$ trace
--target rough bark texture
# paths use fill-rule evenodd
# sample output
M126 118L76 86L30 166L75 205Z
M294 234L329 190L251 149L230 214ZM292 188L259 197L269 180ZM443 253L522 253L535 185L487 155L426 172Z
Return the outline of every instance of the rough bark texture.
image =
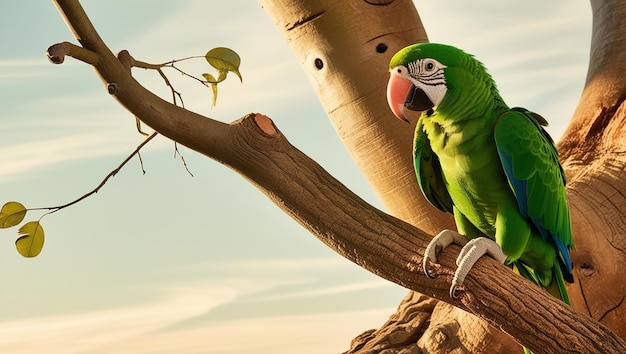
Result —
M392 214L432 234L449 226L451 222L425 203L416 187L409 153L413 127L409 129L396 122L387 110L384 93L387 73L374 67L386 68L391 55L406 45L428 40L412 1L352 1L348 2L295 0L261 1L263 6L286 38L310 79L339 135L381 200ZM558 146L569 180L568 192L571 206L576 248L572 255L576 269L577 282L569 288L575 309L602 321L626 339L626 328L623 324L625 306L626 283L620 269L625 260L626 206L623 192L626 188L624 165L626 149L623 75L626 67L625 34L625 1L592 1L594 21L592 48L587 84L577 111L568 130ZM380 351L386 348L393 352L451 352L489 353L519 351L519 345L468 313L459 311L444 303L434 304L432 299L410 293L389 321L378 330L366 332L354 340L350 352ZM319 58L325 65L320 69L313 64ZM345 17L346 12L357 16Z
M624 83L612 77L616 89L605 95L591 95L598 115L573 120L579 125L560 146L570 146L572 153L565 155L569 176L578 251L575 256L578 294L574 293L576 313L490 258L481 258L467 278L459 301L450 300L448 291L458 247L446 248L435 271L443 275L434 280L426 278L420 268L421 256L432 232L450 226L450 221L432 213L417 190L409 157L412 128L389 126L390 114L383 111L385 75L374 69L380 61L386 63L393 52L414 39L417 14L409 1L330 2L331 8L319 8L324 1L275 1L265 4L266 9L277 6L283 9L277 22L291 41L305 40L320 46L304 51L303 64L312 63L315 70L311 75L326 75L336 89L323 89L320 95L340 134L390 209L408 223L375 209L356 196L314 162L292 146L267 117L255 113L231 124L224 124L171 105L152 94L135 81L130 73L134 60L126 50L115 57L97 34L76 0L57 0L57 4L82 47L62 43L49 49L52 62L61 63L66 54L92 64L110 92L124 107L160 133L235 169L322 241L345 257L388 280L450 304L411 292L389 322L378 331L366 333L353 342L352 352L379 352L386 349L390 352L509 352L519 346L498 330L506 332L537 353L590 352L626 352L626 343L605 327L584 314L590 314L619 332L623 292L613 292L614 288L592 289L598 283L624 284L616 264L594 247L603 242L613 246L613 261L622 261L624 194L624 149L613 150L613 141L603 142L599 132L614 131L613 139L624 133L624 110L608 103L623 103ZM347 13L364 20L367 36L350 49L342 46L350 43L357 23L346 25L341 19ZM576 135L589 139L589 132L599 139L590 151ZM351 57L349 66L345 54L359 54L357 62ZM399 15L408 16L406 21L396 21ZM394 18L384 11L398 11Z

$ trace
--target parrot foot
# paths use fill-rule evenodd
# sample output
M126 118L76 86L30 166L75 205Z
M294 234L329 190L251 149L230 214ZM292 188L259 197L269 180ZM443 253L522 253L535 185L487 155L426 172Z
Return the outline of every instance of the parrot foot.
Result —
M463 282L466 276L477 260L484 255L487 254L501 263L504 263L507 258L502 249L495 241L485 237L479 237L469 241L463 247L456 261L458 267L453 278L450 293L451 298L457 299L456 290Z
M445 248L452 244L456 244L463 247L467 242L467 239L463 235L451 230L443 230L431 240L426 248L423 261L423 268L426 275L430 278L436 278L436 275L429 271L430 263L437 263L438 254Z

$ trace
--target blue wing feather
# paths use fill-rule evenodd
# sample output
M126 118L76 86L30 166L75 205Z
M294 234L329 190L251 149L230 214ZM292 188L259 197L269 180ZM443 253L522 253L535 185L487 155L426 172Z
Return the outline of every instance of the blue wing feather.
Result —
M513 173L512 160L512 156L502 149L498 148L498 152L500 157L503 168L516 197L518 205L520 212L524 217L528 217L527 192L527 182L528 181L516 178Z
M522 137L512 130L513 126L509 125L498 130L501 116L496 124L495 131L496 145L503 169L516 198L520 212L525 217L529 219L543 238L551 238L558 251L560 262L564 270L563 274L566 280L572 281L572 266L569 251L572 245L571 228L567 203L564 190L565 180L564 172L559 162L557 152L552 139L539 123L546 123L543 118L531 112L521 108L513 108L507 115L515 115L519 124L519 119L531 122L538 134L531 138ZM537 172L535 165L542 161L538 155L549 154L550 161L542 166L547 171ZM530 204L535 209L529 210ZM554 184L555 178L558 183Z

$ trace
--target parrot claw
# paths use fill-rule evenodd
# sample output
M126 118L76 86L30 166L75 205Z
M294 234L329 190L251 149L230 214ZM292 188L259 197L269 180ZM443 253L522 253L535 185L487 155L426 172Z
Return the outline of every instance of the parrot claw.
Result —
M430 265L430 261L426 260L424 260L423 266L425 275L429 278L434 279L438 276L436 274L432 274L429 270Z
M423 261L423 267L425 275L434 279L437 275L430 272L430 263L437 263L438 254L446 247L454 243L461 246L465 245L467 242L466 238L462 235L454 231L448 230L443 230L431 240L426 248Z
M434 274L430 272L430 262L428 259L424 259L424 272L428 278L433 279L437 278L437 274Z
M424 257L423 267L424 269L425 275L430 278L433 279L437 278L437 274L431 273L430 270L430 264L431 262L429 257ZM441 245L436 245L435 248L435 255L439 254L443 248ZM436 257L435 260L436 262Z
M458 297L456 294L456 290L458 286L454 284L454 285L451 286L449 293L451 298L457 301Z
M487 254L501 263L504 263L507 257L504 253L499 245L494 241L485 237L479 237L469 241L462 249L456 261L458 267L453 278L450 291L450 295L453 299L457 299L456 294L456 290L463 282L470 270L478 259L484 255Z

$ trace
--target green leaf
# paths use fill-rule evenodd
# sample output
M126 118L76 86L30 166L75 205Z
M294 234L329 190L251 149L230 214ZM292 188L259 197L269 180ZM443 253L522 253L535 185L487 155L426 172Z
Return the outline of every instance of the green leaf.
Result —
M215 107L216 103L218 90L217 85L218 82L221 82L217 80L210 74L206 73L202 74L208 82L210 84L213 94L212 107Z
M218 76L217 81L220 82L224 81L226 79L228 72L229 71L223 70L219 70L218 72Z
M239 71L240 59L239 55L231 49L222 47L210 49L206 54L205 57L208 63L218 71L218 76L216 79L213 75L206 73L202 74L212 89L213 95L212 107L216 106L217 94L217 84L225 80L229 72L235 73L242 82L242 77Z
M22 221L26 214L27 210L21 203L17 202L7 202L0 210L0 228L7 228L12 227L18 224Z
M208 83L213 84L219 83L221 81L219 81L212 75L208 73L205 73L201 75L206 79Z
M238 54L234 51L228 48L221 47L217 47L210 50L206 53L205 57L209 64L219 71L221 77L221 72L224 71L224 78L228 72L232 72L236 74L242 82L242 77L239 71L239 68L241 60Z
M42 250L44 242L44 232L41 224L37 221L32 221L23 225L18 232L21 236L15 241L17 250L23 257L36 257Z

